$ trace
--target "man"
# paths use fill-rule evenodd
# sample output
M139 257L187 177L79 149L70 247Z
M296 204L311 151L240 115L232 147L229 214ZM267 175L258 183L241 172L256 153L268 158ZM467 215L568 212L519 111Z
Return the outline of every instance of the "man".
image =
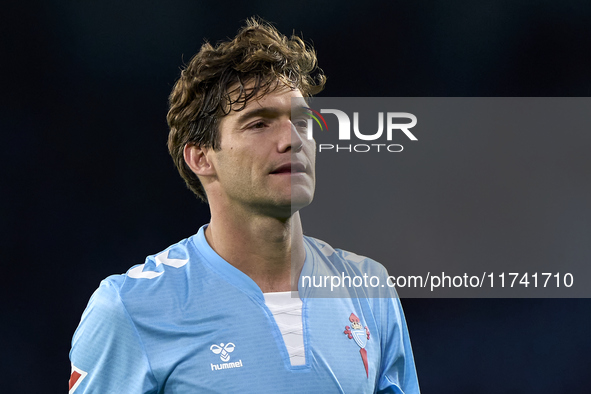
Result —
M398 298L367 298L356 289L355 298L314 298L314 292L302 285L301 275L345 274L362 276L365 272L387 278L384 268L376 262L331 247L320 241L304 236L298 211L312 201L315 184L315 142L306 138L306 98L323 89L325 78L317 68L315 54L298 37L286 38L269 25L251 20L233 40L214 47L206 43L185 69L170 95L169 127L169 151L188 187L209 204L212 220L195 235L172 246L122 275L112 276L103 281L91 299L73 339L71 354L72 372L69 392L132 393L198 393L202 392L303 393L419 393L418 384L405 322ZM301 297L290 298L293 289Z

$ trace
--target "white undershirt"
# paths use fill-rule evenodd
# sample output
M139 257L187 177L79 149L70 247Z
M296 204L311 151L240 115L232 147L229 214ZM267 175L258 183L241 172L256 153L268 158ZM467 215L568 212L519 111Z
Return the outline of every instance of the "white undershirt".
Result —
M284 340L290 359L291 365L305 365L305 353L303 337L302 310L302 300L298 297L292 298L290 290L285 292L278 292L264 293L265 303L273 315Z

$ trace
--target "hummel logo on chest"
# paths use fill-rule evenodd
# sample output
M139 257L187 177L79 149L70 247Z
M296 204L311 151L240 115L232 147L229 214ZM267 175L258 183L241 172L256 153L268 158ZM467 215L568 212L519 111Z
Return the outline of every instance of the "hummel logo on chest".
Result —
M220 343L219 347L217 344L211 345L210 350L215 354L219 354L221 361L224 361L224 363L216 364L211 363L211 369L212 371L216 370L236 368L239 368L243 366L241 359L235 362L228 362L230 359L230 353L235 350L235 345L232 343L223 344L225 343Z

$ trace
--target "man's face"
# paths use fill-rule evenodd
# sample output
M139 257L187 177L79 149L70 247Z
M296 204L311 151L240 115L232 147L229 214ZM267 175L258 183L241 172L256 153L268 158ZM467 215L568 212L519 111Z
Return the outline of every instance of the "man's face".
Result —
M220 121L219 130L221 134L221 149L217 151L210 151L208 155L215 169L215 181L208 195L208 199L222 198L228 205L236 207L240 206L252 211L276 217L289 217L294 212L307 205L312 201L315 185L315 141L306 139L306 120L304 114L292 116L292 99L296 98L299 106L304 107L305 103L299 90L293 90L280 84L275 90L257 99L251 99L241 111L232 111Z

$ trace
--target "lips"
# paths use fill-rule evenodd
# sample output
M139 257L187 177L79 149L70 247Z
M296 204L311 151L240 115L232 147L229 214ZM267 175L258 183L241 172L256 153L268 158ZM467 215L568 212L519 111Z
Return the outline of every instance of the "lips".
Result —
M300 163L286 163L276 167L272 172L271 170L271 174L293 173L303 173L306 171L306 167L304 164Z

